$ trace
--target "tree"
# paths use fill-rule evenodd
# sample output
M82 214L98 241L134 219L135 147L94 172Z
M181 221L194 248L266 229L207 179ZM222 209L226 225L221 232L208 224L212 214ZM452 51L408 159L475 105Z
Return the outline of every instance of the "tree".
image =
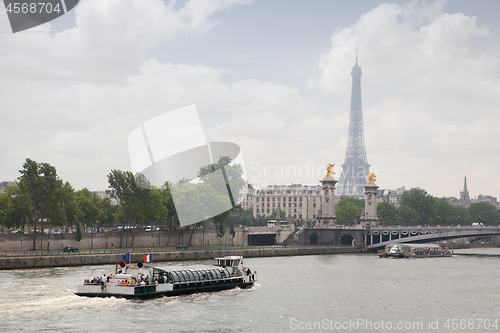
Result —
M486 225L488 224L493 225L498 225L499 215L498 211L494 205L488 203L482 202L478 202L470 205L468 209L471 221L475 221L480 222Z
M335 213L339 224L350 224L355 222L361 214L364 208L364 202L365 201L349 197L344 198L340 199L335 208Z
M95 194L90 192L87 188L85 188L76 192L76 201L78 205L79 209L81 213L79 216L79 222L83 222L87 225L90 225L93 230L95 224L98 219L99 211L97 204L99 200Z
M396 213L399 217L403 225L417 225L418 223L418 216L419 216L418 212L411 208L411 207L403 205L401 205L396 209Z
M457 211L455 207L454 207L443 198L435 198L435 203L434 203L436 211L437 216L436 217L436 224L448 225L457 223Z
M76 239L79 243L81 241L82 237L82 233L81 229L80 224L79 222L75 223L77 224L76 235Z
M48 207L54 207L58 204L57 199L57 192L61 185L61 183L58 178L56 168L47 163L38 163L28 158L27 158L22 170L20 170L21 176L18 177L18 182L21 196L30 201L32 205L33 228L34 232L33 237L33 250L36 250L36 232L37 224L40 220L43 225L44 213Z
M130 186L131 183L135 181L132 173L127 171L124 172L119 170L112 170L108 176L108 180L109 186L107 192L113 198L117 201L120 206L121 214L121 224L124 231L125 222L127 219L127 210L125 207L132 199L133 195ZM123 232L121 235L119 247L122 247L123 243Z
M3 233L3 227L5 226L6 222L6 217L8 213L9 203L8 196L5 194L1 195L0 196L0 223Z
M400 205L409 207L417 212L421 219L425 223L431 219L435 220L436 216L435 199L424 190L419 188L414 188L409 191L403 193L401 203Z
M73 188L69 182L65 182L61 189L61 208L64 214L65 226L65 232L68 233L69 231L69 226L75 223L76 216L80 214L78 204L75 196L75 192Z
M396 209L394 205L387 202L380 202L377 206L377 216L381 224L390 225L394 224L394 217L396 213Z

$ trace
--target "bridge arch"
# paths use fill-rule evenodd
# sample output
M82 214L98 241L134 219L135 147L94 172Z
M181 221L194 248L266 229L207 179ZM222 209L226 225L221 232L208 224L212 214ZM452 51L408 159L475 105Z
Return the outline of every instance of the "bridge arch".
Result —
M315 232L313 233L309 236L309 241L311 245L317 245L318 243L319 235Z
M352 235L348 234L344 234L344 235L340 237L340 244L343 245L352 245L352 242L354 238Z

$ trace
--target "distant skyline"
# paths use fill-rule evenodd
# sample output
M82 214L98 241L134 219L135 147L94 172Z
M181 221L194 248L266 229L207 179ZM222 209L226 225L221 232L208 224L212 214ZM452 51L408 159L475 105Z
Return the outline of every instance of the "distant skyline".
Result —
M500 197L497 177L500 160L497 146L500 141L500 43L500 2L495 0L471 1L311 1L215 0L211 1L111 0L82 0L76 8L60 18L25 32L11 33L3 3L0 10L0 181L16 180L26 158L55 165L60 177L78 189L107 190L107 173L114 169L131 170L126 139L133 129L151 118L186 105L196 104L207 140L233 142L241 147L249 180L257 189L272 184L318 184L328 163L336 163L335 178L339 179L347 142L351 85L351 69L355 63L356 47L363 74L361 80L366 151L369 164L378 173L377 186L388 189L420 187L436 197L459 196L466 175L471 199L481 194Z

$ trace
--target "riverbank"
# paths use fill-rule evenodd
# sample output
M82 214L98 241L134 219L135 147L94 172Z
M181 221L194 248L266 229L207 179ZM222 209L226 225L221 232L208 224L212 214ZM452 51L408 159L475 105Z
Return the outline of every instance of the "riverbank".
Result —
M294 256L331 254L354 253L359 253L363 252L363 248L351 247L311 246L299 246L295 247L276 247L254 248L250 247L229 249L212 249L164 252L155 250L153 253L153 262L175 261L196 260L202 260L229 255L240 255L246 258L259 257ZM73 254L34 256L0 257L0 270L31 268L56 267L111 264L119 263L122 259L123 253L93 253L91 254ZM131 253L131 262L142 262L143 258L146 253Z

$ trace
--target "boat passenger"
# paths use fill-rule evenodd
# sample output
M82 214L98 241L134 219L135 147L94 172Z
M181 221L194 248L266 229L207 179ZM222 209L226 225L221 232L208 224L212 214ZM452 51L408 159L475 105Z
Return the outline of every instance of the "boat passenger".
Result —
M133 278L132 278L129 283L129 286L133 286L136 285L136 280Z
M128 281L125 280L123 283L123 286L128 286L129 285Z
M120 286L120 282L118 279L115 283L115 286Z

